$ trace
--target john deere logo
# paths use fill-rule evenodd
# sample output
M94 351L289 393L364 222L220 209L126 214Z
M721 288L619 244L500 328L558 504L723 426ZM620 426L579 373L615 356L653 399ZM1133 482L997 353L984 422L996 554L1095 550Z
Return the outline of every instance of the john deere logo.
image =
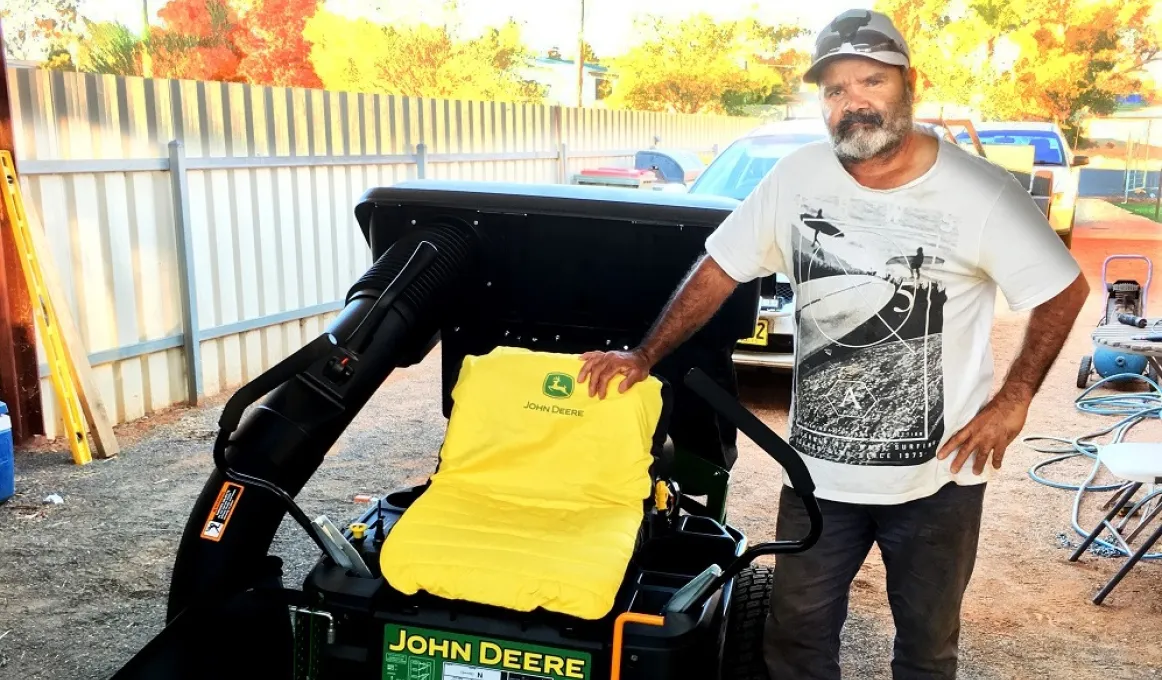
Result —
M542 390L544 395L553 398L567 398L571 396L574 390L574 380L572 376L562 373L549 373L546 377L544 381Z

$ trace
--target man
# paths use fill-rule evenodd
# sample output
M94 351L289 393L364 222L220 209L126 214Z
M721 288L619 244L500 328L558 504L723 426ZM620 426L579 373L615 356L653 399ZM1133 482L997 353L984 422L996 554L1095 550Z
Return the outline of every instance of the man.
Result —
M886 15L854 10L840 15L819 34L806 81L817 84L831 141L810 144L784 157L707 241L705 254L681 285L642 344L631 351L586 353L579 380L604 397L611 377L623 375L622 390L645 377L654 365L707 321L739 283L780 272L791 278L797 288L797 344L789 442L804 458L814 478L825 516L823 536L809 552L779 557L765 636L766 661L773 679L839 678L839 634L846 615L850 584L874 543L882 552L896 636L892 665L894 678L952 678L956 675L961 602L975 562L985 483L1024 424L1031 401L1063 345L1089 290L1079 267L1022 185L1007 171L913 126L912 102L916 76L905 41ZM1031 310L1030 330L1008 375L991 399L993 371L990 336L997 287L1014 310ZM801 537L808 524L801 503L784 487L778 512L778 538ZM812 215L825 219L834 229L812 235Z

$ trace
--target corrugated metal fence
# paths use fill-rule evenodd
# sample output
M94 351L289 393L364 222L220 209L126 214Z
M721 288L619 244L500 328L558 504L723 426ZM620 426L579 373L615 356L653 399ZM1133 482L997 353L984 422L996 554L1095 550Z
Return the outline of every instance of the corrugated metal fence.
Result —
M630 163L628 156L661 138L663 145L704 151L725 145L757 124L754 120L429 99L205 82L148 79L11 68L9 74L19 168L28 208L40 217L110 416L120 424L175 404L237 388L318 335L336 313L350 284L371 264L353 217L354 203L366 189L417 177L560 183L585 167ZM47 377L41 378L48 435L59 432L55 398Z

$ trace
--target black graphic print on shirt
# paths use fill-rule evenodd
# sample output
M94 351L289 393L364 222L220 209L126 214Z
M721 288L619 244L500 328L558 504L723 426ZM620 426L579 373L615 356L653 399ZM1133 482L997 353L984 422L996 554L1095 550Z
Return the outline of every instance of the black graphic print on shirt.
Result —
M804 455L843 464L885 466L917 465L933 459L944 431L944 388L942 368L942 334L946 293L938 274L957 235L955 220L939 211L917 209L861 199L842 200L812 197L799 199L800 213L792 238L798 332L791 444Z

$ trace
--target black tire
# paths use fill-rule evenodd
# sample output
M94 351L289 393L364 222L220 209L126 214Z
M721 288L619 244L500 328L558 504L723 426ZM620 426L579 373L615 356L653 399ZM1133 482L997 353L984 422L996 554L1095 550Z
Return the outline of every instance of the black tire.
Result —
M763 653L763 631L769 607L773 582L773 568L751 565L745 569L735 578L723 655L721 680L770 680Z
M1077 388L1083 388L1087 387L1092 365L1092 357L1089 355L1084 355L1080 361L1077 378Z
M1067 249L1072 249L1072 238L1075 230L1076 210L1076 205L1073 213L1071 216L1071 222L1068 229L1061 237Z

